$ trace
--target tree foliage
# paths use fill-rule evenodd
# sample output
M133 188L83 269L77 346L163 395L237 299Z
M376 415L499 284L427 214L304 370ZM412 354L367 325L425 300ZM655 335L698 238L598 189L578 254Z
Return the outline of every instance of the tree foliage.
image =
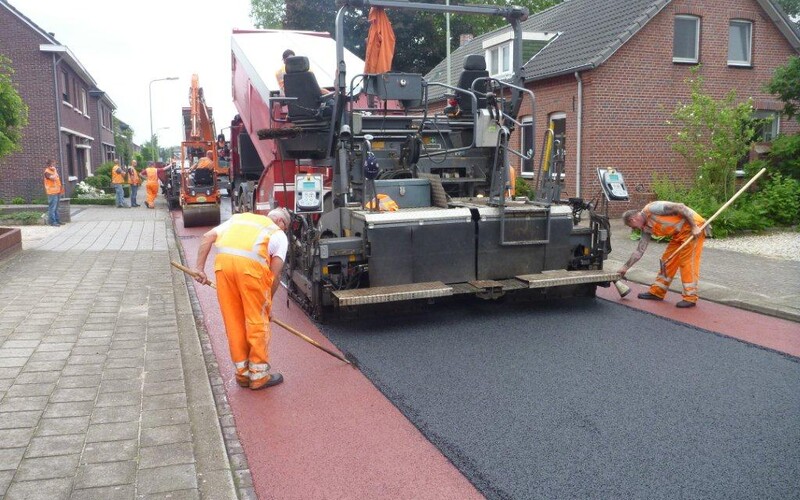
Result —
M782 112L790 118L796 116L800 122L800 57L792 56L786 65L777 68L774 73L772 78L765 88L767 92L778 95L780 100L784 102L784 108Z
M21 131L28 123L28 107L20 96L12 79L14 73L10 59L0 54L0 158L20 149Z
M697 186L712 196L717 201L726 201L733 193L735 172L739 162L748 152L755 132L755 122L752 118L753 108L751 99L740 103L734 91L729 92L723 99L718 100L703 92L703 79L695 71L687 81L691 91L691 99L689 103L679 103L673 114L673 118L681 128L674 136L669 137L675 150L687 159L697 172Z
M800 0L777 0L777 1L786 13L790 16L796 16L800 15Z
M133 158L132 153L133 136L134 132L133 129L127 126L122 126L121 122L114 116L112 116L115 139L115 147L116 153L123 165L128 165Z
M392 9L388 12L396 38L396 47L392 70L408 72L426 73L446 56L445 16L407 10ZM335 32L336 3L332 0L251 0L251 17L258 28L274 28ZM457 48L460 33L479 35L504 25L504 19L485 16L455 16L451 18L451 48ZM345 20L345 47L360 57L365 57L366 48L365 44L368 33L367 13L354 10L347 13ZM556 4L562 0L495 0L497 5L523 5L533 13ZM452 1L452 3L487 4L485 0ZM440 0L422 0L421 3L444 3Z

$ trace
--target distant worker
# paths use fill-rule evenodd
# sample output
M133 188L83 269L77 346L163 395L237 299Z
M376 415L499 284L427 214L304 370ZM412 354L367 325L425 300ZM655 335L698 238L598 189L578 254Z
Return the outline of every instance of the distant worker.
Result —
M147 196L145 204L146 208L155 209L155 200L157 196L159 183L158 171L153 162L148 162L148 167L143 172L143 174L146 178L146 188Z
M60 199L64 192L63 186L54 160L51 159L46 162L46 167L44 170L44 186L48 201L48 225L53 226L58 226L63 225L60 220L58 210Z
M284 379L280 373L269 371L270 318L272 299L280 283L280 277L288 247L288 239L285 233L290 224L290 214L284 207L271 210L266 217L252 213L235 214L227 221L204 234L198 249L196 264L196 280L201 283L208 283L204 269L212 244L218 248L214 264L218 298L228 340L231 357L236 369L236 381L241 386L256 390L280 384Z
M119 159L116 159L112 168L111 182L116 194L116 208L125 208L130 207L125 203L124 196L124 185L128 183L128 173L127 169L120 166Z
M682 204L663 201L656 201L646 205L641 211L635 210L626 211L623 215L623 221L629 227L641 230L641 240L629 259L618 272L624 277L627 272L643 255L652 237L672 237L662 257L663 263L688 239L694 237L694 241L686 245L680 253L666 263L649 290L638 295L639 299L652 300L663 300L676 273L680 269L684 297L675 305L680 308L696 307L700 264L703 245L706 236L700 228L705 220L692 209Z
M223 158L228 159L230 152L228 145L223 134L219 134L217 138L216 146L219 156Z
M137 168L137 161L132 159L131 165L128 169L128 173L130 185L130 207L137 207L141 206L137 203L137 196L139 187L141 183L141 180Z
M282 57L282 63L280 67L275 74L280 90L281 95L285 95L284 80L284 76L286 72L286 62L289 57L295 56L294 50L288 49L283 52Z

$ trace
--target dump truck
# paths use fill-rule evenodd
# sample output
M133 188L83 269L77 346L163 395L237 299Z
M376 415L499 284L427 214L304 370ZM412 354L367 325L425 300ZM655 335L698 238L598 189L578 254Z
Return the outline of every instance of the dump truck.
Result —
M199 85L198 75L194 74L192 78L189 94L189 108L183 108L185 139L181 144L180 181L180 204L183 215L184 227L213 226L220 224L220 204L221 196L218 183L219 160L216 145L216 136L210 108L206 105L202 89ZM211 163L210 168L202 168L201 162L206 161L207 152L211 152L210 159ZM194 165L201 167L193 169Z
M315 318L324 319L328 313L396 302L435 301L468 294L491 300L511 294L535 298L593 296L598 285L607 286L620 276L602 269L609 250L610 230L607 217L580 198L561 200L558 148L550 141L548 158L540 158L540 180L533 200L514 196L512 159L533 158L535 151L515 151L510 139L513 132L535 124L517 121L523 101L533 110L534 98L521 79L521 22L528 16L525 7L425 4L393 0L343 1L337 15L335 43L327 34L279 33L278 43L269 40L278 32L235 32L232 39L233 99L239 114L231 125L235 142L233 160L235 209L263 213L276 206L287 206L294 214L283 281L291 296ZM489 77L485 62L470 57L457 85L426 81L420 73L364 73L364 63L343 47L345 13L365 13L368 6L433 13L476 14L503 17L511 26L514 75L505 79ZM298 55L286 61L283 96L273 75L280 62L280 53L290 47ZM430 90L441 87L459 109L454 112L428 100ZM581 222L580 214L588 210L590 220ZM271 62L268 69L257 66L262 60Z

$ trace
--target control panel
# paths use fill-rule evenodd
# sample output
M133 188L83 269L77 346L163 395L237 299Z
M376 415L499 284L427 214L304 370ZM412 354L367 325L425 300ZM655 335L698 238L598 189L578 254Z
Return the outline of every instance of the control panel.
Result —
M598 168L597 170L601 186L605 196L608 201L626 201L630 198L626 187L622 173L613 168Z
M298 174L295 178L295 213L321 213L323 210L322 202L323 198L323 178L322 174L312 174Z

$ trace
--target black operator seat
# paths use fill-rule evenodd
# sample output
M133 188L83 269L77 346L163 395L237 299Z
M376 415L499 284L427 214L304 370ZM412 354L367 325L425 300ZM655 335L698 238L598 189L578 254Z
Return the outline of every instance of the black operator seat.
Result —
M293 56L286 59L286 72L284 76L284 88L286 97L297 98L288 102L288 118L292 121L322 118L321 101L322 91L314 74L310 71L308 58L304 56Z
M485 78L489 76L486 66L486 62L484 56L476 54L466 56L464 63L464 69L458 81L457 87L466 90L470 90L474 81L479 78ZM473 113L471 97L467 94L461 93L457 93L456 98L463 115L470 115ZM483 80L475 86L475 91L482 93L486 93L487 81ZM486 108L486 98L478 96L478 109Z
M214 182L213 177L213 171L209 169L196 169L194 172L194 185L199 187L200 186L206 187L207 186L212 186Z

